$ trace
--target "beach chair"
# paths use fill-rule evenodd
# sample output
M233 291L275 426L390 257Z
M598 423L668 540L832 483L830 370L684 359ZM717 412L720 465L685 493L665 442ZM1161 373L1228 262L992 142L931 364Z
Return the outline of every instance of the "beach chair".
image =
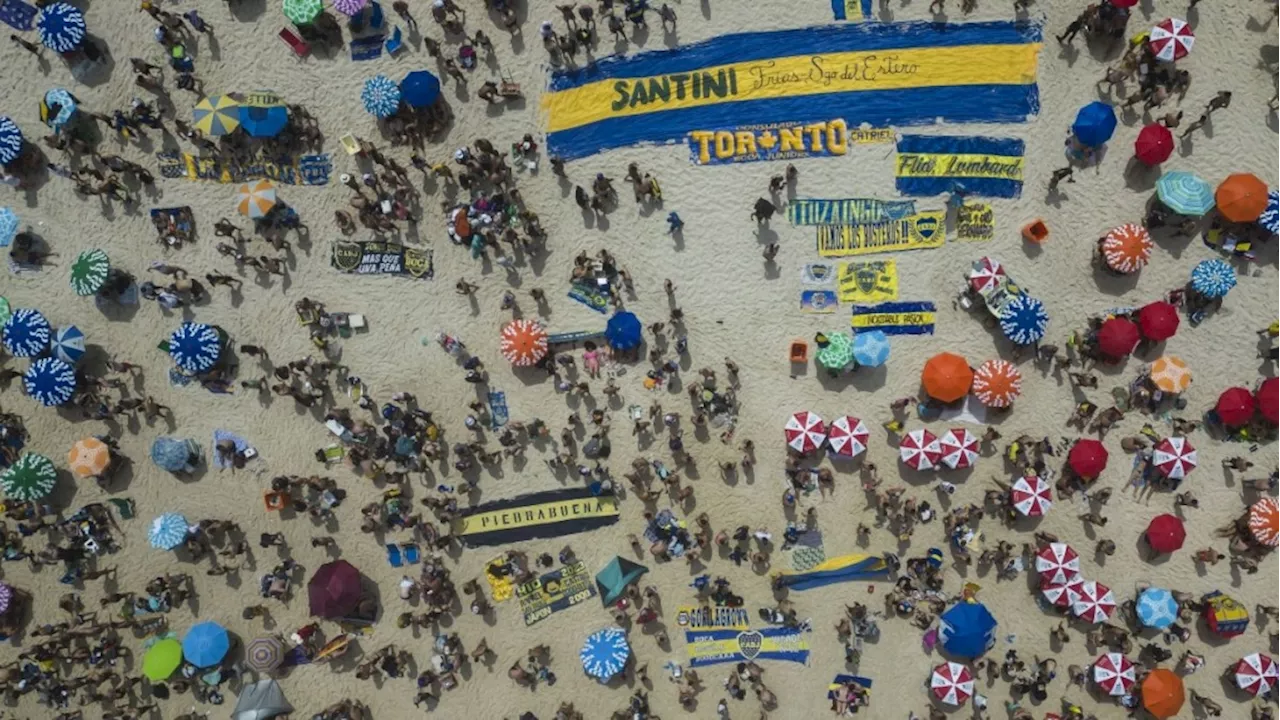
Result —
M410 564L416 564L420 562L421 558L419 547L413 543L405 543L401 545L401 547L405 561Z
M394 544L387 544L386 546L387 558L390 565L394 568L399 568L403 566L403 559L400 548Z
M500 77L500 81L498 89L499 95L504 98L517 98L522 96L521 87L519 83L514 82L510 75L504 72Z
M299 58L305 58L310 52L310 45L304 41L296 34L287 28L281 28L278 34L281 39L288 45Z
M339 138L340 143L348 155L355 155L360 152L360 146L358 141L353 134L347 133Z
M403 49L404 45L403 41L402 32L399 26L396 26L392 32L390 37L386 40L385 47L387 51L390 55L394 56Z

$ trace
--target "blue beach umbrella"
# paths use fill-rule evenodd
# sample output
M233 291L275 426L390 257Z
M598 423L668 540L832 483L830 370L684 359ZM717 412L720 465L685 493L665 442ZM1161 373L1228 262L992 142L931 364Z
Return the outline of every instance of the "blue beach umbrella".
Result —
M24 137L20 129L8 116L0 116L0 164L7 164L18 158L23 147Z
M397 112L401 99L401 92L399 86L384 75L376 75L365 82L361 95L363 106L366 111L380 118L389 117Z
M196 373L206 372L213 367L220 357L221 347L217 331L211 326L199 323L186 322L171 334L169 341L169 349L171 357L180 369Z
M1191 285L1195 291L1209 298L1220 298L1225 296L1237 283L1235 271L1229 264L1220 259L1209 259L1201 262L1194 267L1191 274Z
M439 79L433 74L424 70L410 72L401 83L400 88L404 102L414 108L427 107L435 103L441 93L441 85Z
M73 96L66 90L62 88L54 88L46 93L40 105L41 117L45 123L56 131L61 129L66 123L70 121L77 111L78 104Z
M173 512L169 512L157 516L152 522L148 531L148 539L153 548L165 550L171 550L181 545L188 534L188 522L183 515Z
M1072 126L1072 131L1075 136L1082 144L1095 147L1104 144L1112 137L1117 125L1117 119L1114 109L1108 104L1098 101L1094 101L1080 109Z
M191 453L191 448L187 441L177 438L166 436L159 436L153 443L150 449L150 457L154 464L164 470L171 472L178 472L184 470L187 466L189 457Z
M78 8L66 3L59 2L48 5L41 10L37 23L37 27L43 44L56 52L65 53L75 49L83 42L86 32L86 26L83 14Z
M642 327L637 315L627 311L619 311L608 320L605 333L606 340L612 348L619 350L629 350L639 346L642 340Z
M240 126L252 137L264 138L273 137L282 132L287 125L289 120L288 109L283 105L240 105Z
M1268 195L1268 201L1265 209L1259 217L1257 221L1258 224L1272 234L1280 233L1280 191L1275 190L1271 190Z
M0 247L8 247L12 242L16 236L19 226L19 218L13 210L7 207L0 208Z
M192 627L182 641L183 659L199 668L211 667L221 662L230 649L230 637L226 629L217 623L210 621L204 621Z
M857 332L853 339L853 349L854 359L858 366L877 367L886 362L890 354L890 346L888 337L883 331L877 330Z
M580 652L580 659L584 669L589 676L605 680L621 672L631 652L625 633L619 628L609 628L592 634L586 640Z
M1045 334L1049 318L1043 303L1035 298L1025 294L1020 294L1012 299L1005 307L1000 322L1002 330L1007 338L1017 344L1026 345L1038 342Z
M1169 590L1152 587L1142 591L1138 598L1136 605L1136 612L1140 621L1144 626L1159 629L1165 629L1178 620L1179 605Z
M71 399L76 387L76 378L73 366L56 358L45 357L35 361L30 365L23 378L24 387L28 395L45 406L55 406L64 404Z
M1183 171L1171 171L1163 174L1157 181L1156 186L1158 199L1171 210L1178 214L1190 216L1202 216L1215 206L1214 189L1209 183L1192 173Z
M5 350L15 357L35 357L45 352L49 346L51 335L51 327L46 318L37 310L26 308L16 309L3 326L3 343Z
M73 365L85 354L85 337L82 331L76 326L68 326L57 329L52 342L52 347L55 357L68 364Z
M969 659L979 657L994 645L997 622L987 608L982 603L962 603L954 606L942 614L939 619L938 634L943 650L957 657Z

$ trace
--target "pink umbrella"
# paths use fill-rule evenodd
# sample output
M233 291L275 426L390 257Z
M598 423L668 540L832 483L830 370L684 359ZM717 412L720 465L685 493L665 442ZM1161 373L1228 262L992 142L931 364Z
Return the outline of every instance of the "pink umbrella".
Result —
M1048 582L1042 579L1041 586L1041 591L1045 598L1057 607L1071 607L1080 599L1084 581L1080 575L1068 578L1062 582Z
M1119 697L1129 694L1136 684L1136 672L1134 664L1126 657L1119 653L1108 653L1098 657L1093 666L1093 678L1095 683L1111 696Z
M1194 33L1185 20L1174 18L1167 18L1154 26L1150 32L1148 43L1150 48L1157 59L1168 61L1178 60L1186 56L1190 51L1194 43Z
M1080 572L1080 559L1075 550L1065 543L1052 543L1036 552L1035 569L1040 575L1042 582L1064 583L1079 576Z
M333 6L334 10L350 17L359 13L367 5L367 0L333 0Z
M1016 510L1027 517L1037 517L1045 515L1052 505L1051 487L1037 475L1019 477L1011 487L1011 503Z
M979 446L978 439L965 428L954 428L946 432L939 441L939 445L941 452L941 462L951 469L961 469L971 467L978 457Z
M1006 273L999 261L989 257L983 257L973 264L968 276L971 287L978 293L984 293L994 289L1004 282L1006 278Z
M1254 695L1265 695L1280 684L1280 672L1274 659L1269 656L1258 653L1253 653L1239 660L1234 669L1235 681L1238 687Z
M846 415L837 418L829 426L827 440L833 453L837 455L852 458L862 453L866 450L870 432L860 419Z
M815 451L823 443L825 436L825 427L820 416L808 411L800 411L791 416L784 427L784 433L788 446L792 449L803 454Z
M1156 468L1168 478L1180 480L1185 478L1197 465L1197 452L1184 436L1165 437L1155 447L1153 451L1153 461Z
M941 457L941 449L937 438L927 430L922 429L912 431L902 439L899 447L901 461L910 467L917 470L930 470L935 468Z
M1114 613L1116 606L1114 595L1109 588L1095 581L1085 581L1080 589L1080 598L1073 603L1073 613L1087 622L1095 623L1104 622Z
M954 662L946 662L934 668L930 680L930 688L937 699L946 704L959 706L965 703L974 695L974 678L968 667Z

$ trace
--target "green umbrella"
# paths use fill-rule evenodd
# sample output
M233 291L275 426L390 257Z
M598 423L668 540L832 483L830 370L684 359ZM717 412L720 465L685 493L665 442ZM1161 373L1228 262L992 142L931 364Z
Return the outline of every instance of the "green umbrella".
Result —
M11 306L7 298L0 297L0 325L7 321L12 314Z
M284 14L293 24L302 25L311 23L323 10L323 0L284 0L282 8Z
M167 680L177 669L181 664L183 656L181 643L176 638L166 638L156 643L148 650L144 656L141 673L151 681L157 683Z
M109 259L106 253L100 249L94 249L81 252L71 266L71 273L70 284L77 295L85 296L94 294L105 284L109 269Z
M825 368L834 372L848 368L854 362L853 343L852 337L847 333L838 332L827 336L828 344L819 350L816 357L818 363Z
M47 495L54 487L56 480L56 470L53 464L47 457L33 453L26 453L0 475L0 487L6 496L21 501L34 501Z

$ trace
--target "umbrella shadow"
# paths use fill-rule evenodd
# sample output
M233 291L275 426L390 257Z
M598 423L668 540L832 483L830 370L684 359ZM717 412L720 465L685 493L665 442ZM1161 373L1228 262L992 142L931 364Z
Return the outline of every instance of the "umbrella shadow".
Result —
M1095 252L1092 264L1092 273L1096 286L1100 292L1115 297L1121 296L1135 289L1138 283L1140 273L1119 274L1111 272L1095 259L1099 256Z
M235 2L228 3L228 8L235 19L240 22L251 22L258 19L266 10L266 0L239 0Z
M1131 157L1124 171L1125 184L1129 189L1139 192L1149 192L1154 189L1156 182L1163 172L1159 165L1148 165L1142 162L1135 157Z

